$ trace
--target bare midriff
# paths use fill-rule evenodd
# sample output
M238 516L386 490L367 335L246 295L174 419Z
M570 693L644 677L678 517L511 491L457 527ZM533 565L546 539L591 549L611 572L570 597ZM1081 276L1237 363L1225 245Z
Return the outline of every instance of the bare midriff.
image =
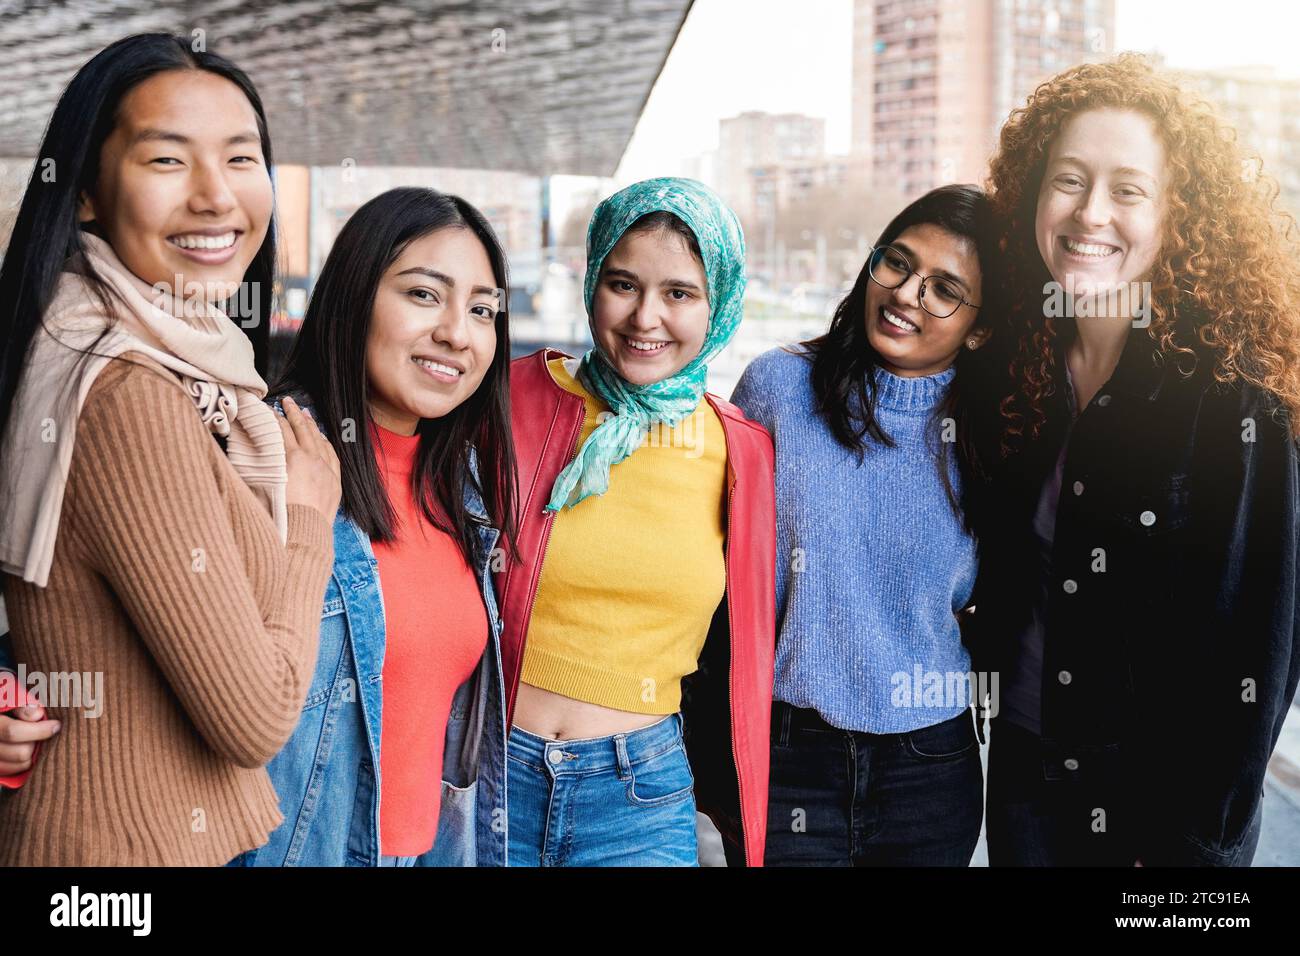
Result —
M579 740L629 732L649 726L663 719L664 715L644 714L620 710L578 700L525 683L520 683L515 704L513 723L522 730L542 738L552 740Z

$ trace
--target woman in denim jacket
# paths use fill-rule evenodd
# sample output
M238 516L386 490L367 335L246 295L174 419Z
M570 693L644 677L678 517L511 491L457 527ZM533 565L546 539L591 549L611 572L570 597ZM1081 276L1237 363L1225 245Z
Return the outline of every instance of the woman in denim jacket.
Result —
M363 205L343 227L322 270L301 331L275 393L308 408L343 460L343 502L334 524L335 563L323 602L319 657L300 723L285 748L268 766L286 819L266 845L234 861L245 866L506 865L505 720L498 615L490 573L503 531L510 528L513 454L507 423L509 345L504 308L506 258L488 223L468 202L427 189L391 190ZM430 733L442 735L445 706L445 739L440 769ZM431 540L452 552L450 564L424 547ZM401 550L413 539L420 544L403 567Z

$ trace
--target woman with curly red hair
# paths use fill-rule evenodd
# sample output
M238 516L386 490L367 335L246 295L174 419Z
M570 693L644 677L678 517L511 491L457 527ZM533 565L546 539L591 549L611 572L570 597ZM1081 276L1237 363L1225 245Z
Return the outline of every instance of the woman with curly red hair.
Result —
M974 518L981 542L981 570L976 592L977 666L1002 676L990 741L987 833L991 865L1249 865L1258 841L1264 773L1300 676L1297 589L1298 482L1296 432L1300 417L1300 270L1294 221L1273 209L1275 190L1208 106L1135 54L1067 70L1043 84L1006 121L991 168L990 186L1007 268L1007 327L1000 332L1006 395L984 430L990 473Z

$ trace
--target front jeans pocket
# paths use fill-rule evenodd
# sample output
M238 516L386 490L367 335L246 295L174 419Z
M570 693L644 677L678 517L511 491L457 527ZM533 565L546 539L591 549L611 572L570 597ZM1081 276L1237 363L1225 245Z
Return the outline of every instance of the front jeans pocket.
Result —
M628 802L637 807L655 807L675 803L689 798L693 791L693 775L683 745L679 743L666 751L631 765L631 773L626 788Z
M944 760L957 758L969 752L977 743L972 716L969 710L956 717L932 726L915 730L904 735L904 747L911 756L924 760Z

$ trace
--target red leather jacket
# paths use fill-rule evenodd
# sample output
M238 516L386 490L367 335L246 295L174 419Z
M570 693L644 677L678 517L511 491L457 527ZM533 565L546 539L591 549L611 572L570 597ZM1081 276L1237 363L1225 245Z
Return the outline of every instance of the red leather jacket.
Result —
M726 588L700 658L699 669L683 681L683 710L686 747L694 776L697 807L714 821L728 847L728 857L752 866L762 866L767 822L770 727L775 638L775 523L773 443L767 431L728 402L705 393L722 422L727 446L727 530L725 552ZM503 629L501 644L507 699L507 720L512 722L527 633L553 515L543 510L559 472L575 457L584 415L583 400L556 384L545 363L565 354L548 348L511 363L511 417L518 464L520 510L516 553L496 578Z

